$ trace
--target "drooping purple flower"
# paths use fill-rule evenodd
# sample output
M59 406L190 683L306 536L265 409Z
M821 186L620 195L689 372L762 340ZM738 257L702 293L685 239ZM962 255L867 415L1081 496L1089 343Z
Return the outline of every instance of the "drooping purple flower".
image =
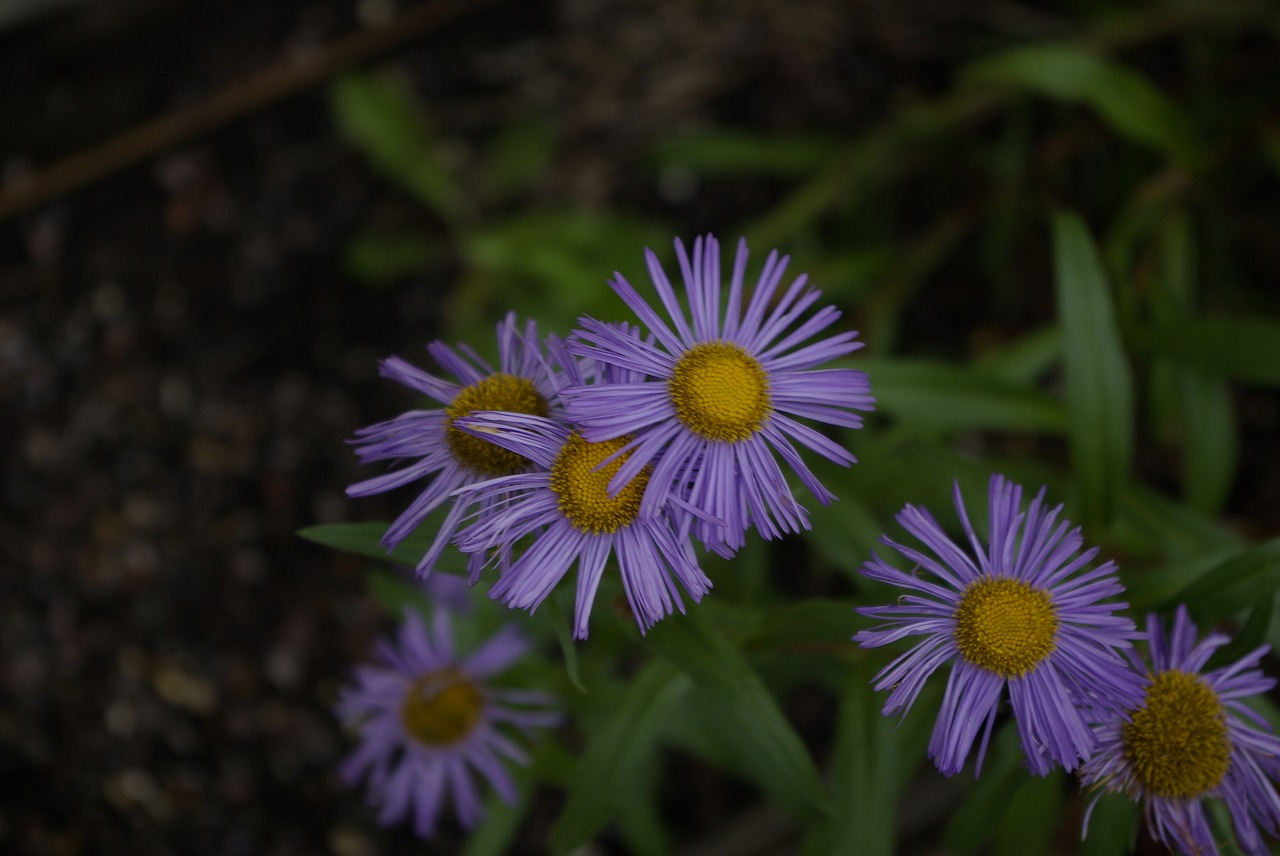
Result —
M362 463L383 460L409 463L401 468L348 487L347 494L354 497L381 493L428 477L432 480L389 527L381 542L390 551L461 487L501 475L529 470L530 463L518 454L458 429L453 422L475 411L505 411L550 416L554 380L544 363L534 321L529 321L521 333L512 313L497 328L499 367L496 371L472 350L463 346L460 352L438 341L427 346L430 353L458 382L445 380L418 369L396 356L382 361L379 372L445 405L442 409L410 411L390 420L357 431L355 444ZM416 566L419 577L428 574L461 522L463 509L453 505L440 526L433 543ZM469 562L470 581L475 582L482 562Z
M817 368L862 346L851 331L812 341L841 316L831 305L805 316L821 292L808 288L803 274L774 302L788 259L771 251L744 311L745 240L739 242L726 305L722 307L719 247L714 237L695 239L691 259L678 239L675 244L692 318L690 323L655 254L646 250L649 272L670 324L618 273L610 284L652 336L643 341L593 319L583 317L571 348L576 354L643 374L635 381L566 388L568 416L590 443L626 438L629 455L610 487L616 491L646 468L653 468L645 498L646 513L663 507L673 492L708 515L696 523L696 534L708 546L727 556L743 544L747 529L754 524L767 539L808 527L807 513L790 492L779 458L823 504L835 499L802 461L796 443L844 466L856 460L845 448L793 417L849 428L862 426L858 412L874 409L866 374L853 369Z
M885 715L909 709L929 675L945 663L953 663L928 754L943 774L959 772L980 733L979 767L1006 687L1031 771L1044 776L1058 763L1070 771L1093 752L1098 742L1087 720L1086 710L1131 707L1141 698L1142 683L1117 652L1138 635L1131 620L1116 613L1127 604L1102 600L1122 593L1112 561L1088 570L1098 548L1083 551L1080 531L1057 519L1061 506L1045 511L1043 487L1024 513L1021 506L1022 488L994 475L989 488L989 543L984 547L971 524L957 484L954 501L972 552L953 541L926 509L908 505L895 519L933 555L882 537L882 541L916 566L903 572L874 553L862 570L865 576L909 590L895 605L860 609L862 614L884 620L884 625L857 633L854 639L866 647L876 647L914 636L924 637L876 676L875 689L891 689L884 708Z
M593 601L609 558L616 558L627 600L642 632L675 609L685 610L676 582L697 603L712 585L698 564L688 532L694 518L688 509L670 503L646 509L644 500L652 487L651 468L643 468L615 489L615 473L627 464L626 437L596 442L586 440L572 424L531 415L478 413L458 421L457 425L533 461L535 469L468 486L459 491L459 506L478 503L482 511L454 538L461 551L473 555L514 553L516 545L530 538L522 554L505 569L489 595L512 607L533 611L576 563L578 570L574 627L574 638L586 638ZM582 386L594 379L603 386L628 382L636 376L632 370L578 360L553 336L546 345L564 374L565 384ZM635 331L623 329L621 335L635 337Z
M1184 854L1218 853L1205 810L1205 799L1222 799L1227 805L1239 848L1251 856L1269 854L1259 830L1280 837L1280 802L1275 783L1280 771L1280 742L1262 717L1245 705L1244 700L1270 691L1276 682L1257 667L1270 646L1261 646L1233 663L1205 672L1205 667L1213 652L1229 641L1226 636L1212 632L1201 641L1184 605L1178 607L1169 635L1156 614L1147 616L1150 667L1130 653L1134 674L1143 676L1147 687L1140 704L1114 714L1095 726L1099 748L1082 769L1082 786L1102 792L1118 791L1141 803L1150 830L1163 844Z
M554 725L560 717L549 709L550 696L541 692L490 687L485 681L526 655L529 644L513 625L507 627L470 655L460 658L455 653L448 610L439 608L429 631L420 614L409 609L394 640L383 640L378 647L378 664L356 667L353 683L343 690L335 712L359 731L360 743L342 764L341 777L352 788L365 779L370 803L378 808L378 823L390 826L409 819L418 837L434 835L446 798L451 802L457 819L465 827L472 827L483 817L482 783L493 789L505 803L514 804L519 796L508 765L528 763L528 755L508 732L529 736L535 728Z

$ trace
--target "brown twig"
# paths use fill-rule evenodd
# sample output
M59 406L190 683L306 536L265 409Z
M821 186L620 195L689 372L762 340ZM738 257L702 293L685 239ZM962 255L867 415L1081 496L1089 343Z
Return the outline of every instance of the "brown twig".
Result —
M341 70L403 46L467 12L473 12L494 4L497 0L440 0L414 6L386 25L347 36L319 50L268 69L222 91L203 102L133 128L100 145L72 155L35 174L14 180L0 190L0 222L141 161L324 81Z

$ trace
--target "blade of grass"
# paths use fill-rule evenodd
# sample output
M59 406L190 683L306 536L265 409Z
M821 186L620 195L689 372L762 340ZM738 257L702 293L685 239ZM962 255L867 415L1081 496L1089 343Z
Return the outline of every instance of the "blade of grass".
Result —
M1088 529L1110 526L1117 503L1117 497L1131 464L1133 448L1133 395L1129 369L1120 341L1105 273L1093 242L1082 220L1073 213L1058 213L1052 218L1057 305L1063 332L1071 462L1079 485L1082 521Z

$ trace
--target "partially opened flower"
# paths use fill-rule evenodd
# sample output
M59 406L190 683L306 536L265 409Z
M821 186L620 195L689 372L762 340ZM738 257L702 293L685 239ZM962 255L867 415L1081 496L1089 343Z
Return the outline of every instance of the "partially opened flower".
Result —
M496 371L469 348L459 352L438 341L427 347L437 362L460 382L444 380L419 369L395 356L381 362L379 372L445 405L442 409L416 410L358 431L355 440L361 462L384 460L408 463L402 468L348 487L347 494L354 497L381 493L426 478L433 479L386 531L381 543L390 551L403 540L433 511L464 485L529 469L531 463L520 455L456 428L454 421L475 411L506 411L544 416L551 414L552 379L543 360L535 324L530 320L521 333L512 314L497 326L499 367ZM417 564L416 572L421 576L429 572L458 527L464 509L452 506L436 533L435 541ZM474 560L469 568L474 583L481 563Z
M805 510L793 497L777 458L781 459L821 503L834 499L802 461L796 443L844 466L855 462L851 452L794 417L850 428L861 427L860 412L874 409L866 374L857 370L817 368L860 347L853 331L813 340L841 316L831 305L804 317L821 293L808 288L803 274L774 302L788 259L771 251L744 311L743 283L747 258L746 241L739 241L726 306L722 306L719 246L714 237L695 239L691 259L678 239L675 244L692 318L691 324L654 253L646 251L650 275L670 321L670 326L619 273L610 284L652 335L644 341L591 318L580 319L579 342L569 344L575 353L643 374L634 381L566 388L568 414L586 440L594 443L626 438L629 455L609 487L615 492L645 469L652 467L644 510L651 514L664 505L672 491L709 515L695 524L701 541L727 555L744 543L745 532L753 524L768 538L809 527Z
M881 539L915 565L910 571L899 570L874 553L862 570L865 576L909 590L895 605L860 609L862 614L885 620L884 625L857 633L854 639L870 648L915 636L924 637L876 676L876 689L891 689L883 711L886 715L909 708L926 680L940 665L953 663L929 749L929 756L946 776L959 772L981 732L978 768L1006 687L1031 771L1045 776L1057 763L1072 771L1098 744L1083 709L1132 707L1141 696L1142 682L1116 652L1137 636L1132 621L1115 613L1127 604L1102 600L1122 593L1112 562L1087 570L1098 549L1081 552L1082 538L1066 521L1056 522L1061 506L1046 511L1041 490L1025 512L1021 509L1022 488L994 475L989 488L989 545L984 547L970 522L957 483L954 502L972 552L953 541L925 509L907 505L896 519L933 554Z
M627 462L626 437L590 442L568 423L530 415L479 413L458 421L458 425L535 462L534 471L495 478L460 490L459 505L478 503L482 510L454 539L463 552L479 555L512 550L527 537L532 539L490 590L490 595L513 607L533 611L576 563L578 567L574 638L587 638L592 603L609 558L617 560L626 597L642 632L675 609L685 610L675 581L698 603L712 584L698 566L688 531L694 517L686 510L668 503L646 510L644 500L652 486L649 466L637 472L617 491L609 483ZM566 382L582 384L590 379L577 360L552 337L547 345L565 371ZM603 384L626 381L634 373L607 365L598 379Z
M1097 726L1098 750L1082 769L1082 785L1102 791L1119 791L1142 803L1149 827L1156 839L1186 855L1219 852L1205 812L1205 799L1222 799L1228 807L1239 848L1251 856L1269 854L1259 830L1280 836L1280 802L1274 782L1280 771L1280 742L1263 719L1243 703L1245 699L1271 691L1276 682L1257 667L1270 646L1260 647L1233 663L1206 672L1205 667L1213 652L1229 640L1216 632L1200 640L1184 606L1179 606L1167 637L1159 617L1153 614L1148 617L1150 668L1133 656L1135 673L1145 673L1148 683L1141 703L1111 717Z
M409 611L394 641L385 640L378 646L379 664L357 667L354 684L345 688L335 710L359 730L360 744L343 763L340 775L349 786L366 779L370 803L379 808L378 822L387 826L411 819L415 834L426 838L434 833L447 798L462 826L473 827L484 815L480 782L488 785L506 802L513 805L519 797L508 765L528 763L528 755L507 731L527 735L536 728L555 724L560 718L548 708L550 697L544 693L491 687L485 681L526 655L529 643L510 625L466 658L455 655L448 611L438 608L429 631L418 612Z

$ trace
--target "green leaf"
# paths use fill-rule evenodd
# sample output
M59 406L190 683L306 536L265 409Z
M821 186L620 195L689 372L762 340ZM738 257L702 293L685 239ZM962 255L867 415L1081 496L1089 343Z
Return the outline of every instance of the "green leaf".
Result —
M733 645L708 624L701 609L696 608L684 616L673 616L661 622L648 633L648 641L668 660L687 674L699 688L716 698L723 707L723 716L742 731L744 760L753 773L752 778L761 789L798 818L814 820L828 812L827 800L815 768L806 748L756 672Z
M631 786L631 774L640 768L654 751L657 729L676 701L691 688L690 682L662 659L648 663L631 682L610 715L594 729L571 779L564 808L552 829L550 841L552 851L558 854L569 853L589 840L608 822L623 795Z
M816 646L824 650L857 649L851 642L858 618L854 602L831 599L812 599L783 604L767 611L760 623L747 638L746 645L753 649L810 649Z
M423 590L404 577L383 569L375 569L368 575L368 584L370 592L378 603L391 614L399 617L406 606L422 611L426 614L430 603Z
M1109 525L1117 503L1117 496L1131 465L1133 446L1133 395L1129 369L1119 338L1106 279L1095 246L1082 220L1075 214L1059 213L1053 217L1056 294L1063 335L1071 462L1079 484L1085 525L1089 528Z
M1126 856L1132 852L1139 826L1140 810L1136 802L1123 794L1116 792L1100 794L1090 816L1089 825L1079 848L1080 856Z
M336 122L345 137L361 148L374 167L385 176L411 193L447 222L457 218L463 198L455 182L453 171L440 155L440 150L419 107L404 87L385 79L361 73L352 73L336 79L330 87L330 98Z
M352 277L374 285L383 285L422 272L440 253L425 236L417 233L385 234L369 233L357 236L348 243L343 256L344 269Z
M1008 382L995 376L952 364L922 360L884 359L863 359L847 363L868 372L879 410L900 418L904 424L913 428L926 428L944 432L980 429L1010 429L1057 433L1066 431L1067 419L1063 405L1051 396L1026 385Z
M876 670L869 660L861 659L851 667L839 708L831 786L833 811L830 853L857 853L861 856L891 856L894 852L894 819L898 792L888 784L898 774L901 763L895 732L895 721L881 715L880 704L870 684Z
M415 567L431 545L445 513L445 508L436 510L389 554L380 542L390 524L374 521L316 525L298 530L297 535L307 540L343 551L379 560L393 562ZM462 575L466 573L466 558L457 550L445 550L432 571Z
M972 362L972 366L976 371L999 378L1007 383L1026 385L1031 384L1048 372L1062 357L1063 343L1061 330L1056 324L1028 333L1022 337L999 348L983 354Z
M490 795L485 803L484 820L468 833L461 856L503 856L511 851L513 841L528 810L527 790L530 786L531 775L528 769L519 765L511 765L510 770L521 796L514 805L508 804L495 793Z
M1213 567L1181 591L1175 601L1185 604L1199 625L1208 627L1253 607L1268 584L1272 584L1280 562L1280 537L1245 550Z
M945 849L965 854L973 852L990 839L995 831L995 826L1018 791L1027 784L1028 774L1022 766L1023 756L1016 728L1011 720L1001 726L993 737L980 775L959 809L953 812L944 832Z
M543 609L559 642L568 678L575 688L585 694L587 690L580 676L576 649L570 628L570 622L557 596L554 594L544 601Z
M1209 318L1185 319L1141 326L1131 331L1130 339L1134 347L1150 355L1167 357L1185 366L1198 369L1211 375L1270 386L1280 385L1280 321L1261 317L1214 317Z
M1144 77L1118 63L1073 46L1043 44L1015 48L981 61L970 68L966 76L971 81L1009 85L1064 102L1085 104L1094 109L1113 131L1137 143L1164 153L1187 166L1197 163L1199 145L1176 106Z
M1267 642L1275 609L1277 572L1280 572L1280 563L1273 563L1270 568L1259 591L1244 626L1232 637L1231 641L1214 653L1206 667L1210 669L1230 664Z
M1045 853L1050 851L1050 844L1057 832L1055 821L1060 817L1063 800L1063 772L1056 771L1045 777L1031 777L1018 788L1005 807L996 829L992 856L1023 856L1030 853Z
M762 175L805 176L817 169L839 148L836 140L809 135L784 137L756 134L740 131L716 130L659 142L650 155L650 161L658 168L681 166L709 175Z

